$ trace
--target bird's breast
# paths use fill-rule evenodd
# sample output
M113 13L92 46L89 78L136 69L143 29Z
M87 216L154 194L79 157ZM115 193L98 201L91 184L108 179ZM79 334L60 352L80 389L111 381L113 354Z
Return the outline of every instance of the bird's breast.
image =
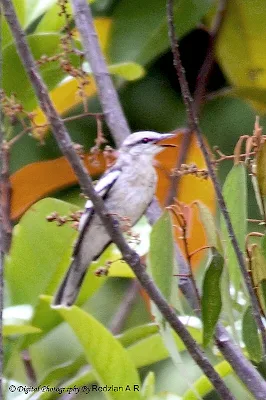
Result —
M132 173L123 174L117 185L107 201L107 205L110 211L117 214L122 217L126 217L130 218L132 224L135 224L137 221L143 214L153 198L156 188L157 180L156 171L152 168L148 169L142 168L137 175L133 170Z

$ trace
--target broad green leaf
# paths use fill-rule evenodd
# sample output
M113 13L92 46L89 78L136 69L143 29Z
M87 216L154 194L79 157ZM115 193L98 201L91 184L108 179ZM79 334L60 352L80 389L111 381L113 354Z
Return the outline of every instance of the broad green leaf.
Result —
M252 313L252 307L248 306L243 316L242 331L242 337L245 344L247 350L251 359L257 363L261 361L263 353L262 350L262 346L256 323L256 322Z
M243 163L235 164L227 176L223 188L223 193L226 205L229 213L236 237L238 241L240 248L244 253L245 249L245 240L247 232L247 190L246 167ZM222 237L224 244L224 252L225 258L229 271L230 280L231 280L237 293L240 286L241 280L241 274L237 259L227 231L223 217L221 217Z
M57 0L26 0L26 16L27 14L26 26L30 25L33 21L37 19L48 10L55 4Z
M217 237L217 232L215 224L213 215L210 211L208 207L200 201L196 201L195 204L198 206L200 218L203 224L205 229L205 233L207 237L208 245L211 247L215 247L216 249L218 248Z
M150 371L145 378L143 383L141 392L144 399L149 400L150 400L153 395L154 395L155 389L155 376L154 372Z
M258 185L259 191L262 201L262 205L264 214L265 214L266 198L266 142L264 142L259 149L256 159L256 174Z
M3 50L3 88L8 95L16 93L17 98L29 112L36 104L36 100L34 92L20 59L16 51L15 45L13 43L6 46ZM40 59L42 55L51 56L56 54L59 52L60 40L60 36L55 33L51 33L47 34L42 34L30 35L27 39L34 57L36 60ZM54 63L49 63L40 68L46 81L46 83L50 89L60 82L65 74L59 68L58 62L52 62Z
M163 343L161 336L157 333L143 339L144 340L139 340L128 347L127 350L135 365L137 369L138 368L152 364L165 359L169 357L169 353ZM65 386L72 387L75 385L77 386L88 385L95 381L95 375L92 370L87 369L79 374L79 376L65 382ZM200 329L194 328L187 325L187 328L194 339L197 343L201 344L202 337ZM175 338L177 347L180 352L186 350L185 346L178 336L174 333L174 338Z
M141 326L137 326L127 330L117 337L118 339L124 347L128 347L135 343L136 342L152 335L153 334L158 333L158 326L155 324L150 323L152 324L146 324Z
M266 86L265 88L257 87L237 87L231 90L228 94L228 96L236 96L244 99L249 101L249 103L253 104L253 106L263 114L265 114L266 110Z
M226 16L216 46L219 62L228 80L234 85L240 87L257 87L266 88L266 68L265 70L266 57L264 49L266 45L266 29L264 17L266 10L266 3L262 0L246 1L232 0L227 3Z
M169 212L166 210L159 219L153 226L150 238L150 249L148 259L148 265L152 276L156 284L169 303L171 300L173 289L173 281L175 281L175 285L176 287L176 282L174 278L174 246L172 222ZM173 335L172 330L169 325L164 319L157 307L153 302L152 304L152 314L154 315L155 321L159 324L160 332L164 343L176 365L180 365L181 361Z
M207 346L212 338L215 330L216 325L218 321L222 306L221 289L221 278L223 269L224 261L223 257L214 249L212 251L212 259L209 266L206 271L204 276L203 285L201 306L202 308L203 334L203 342L204 346Z
M158 333L152 335L137 342L127 348L127 352L128 351L136 367L138 368L152 364L159 361L170 357L169 351L166 347L160 334ZM202 343L202 337L200 329L193 328L188 326L186 326L188 330L196 342L200 344ZM181 340L176 333L172 331L172 334L178 351L181 352L186 350L186 348Z
M169 300L171 296L172 285L174 270L174 244L171 218L169 212L165 211L156 223L153 225L152 230L150 237L150 249L148 259L148 263L151 273L153 279L156 284L160 290L167 300Z
M33 205L14 228L13 238L11 250L5 261L6 277L10 293L10 299L12 304L29 304L36 305L40 294L45 293L47 287L60 263L64 262L69 263L70 250L77 234L74 229L66 225L59 227L54 223L48 223L46 217L55 211L62 215L67 215L77 210L76 206L54 199L47 198ZM66 257L67 252L68 258Z
M1 43L2 49L9 43L13 41L13 38L10 30L9 27L5 18L2 18L1 23ZM24 27L26 15L25 12L25 0L13 0L12 2L16 12L16 14L21 25Z
M251 248L251 272L253 284L255 288L260 305L264 313L266 313L266 305L264 291L264 283L266 279L266 260L265 256L266 242L264 235L261 242L261 249L257 244L253 244Z
M60 308L56 309L59 313L71 327L84 348L87 359L94 369L100 385L106 385L123 386L125 391L115 392L108 393L107 398L112 399L132 399L136 400L141 398L140 393L134 390L134 385L140 385L139 376L130 357L122 346L112 335L106 328L90 315L75 306L68 309ZM127 386L131 389L126 391Z
M52 382L56 382L63 379L65 380L68 376L74 375L78 369L87 364L85 357L83 354L73 361L62 364L54 368L52 368L42 380L40 384L45 385L49 384L52 385ZM158 332L158 327L154 324L145 324L147 325L138 326L127 330L120 335L116 337L123 346L127 348L135 344L145 338L147 338ZM87 381L90 381L89 377ZM70 379L75 379L74 377Z
M66 23L65 15L58 15L61 10L56 1L55 4L48 8L45 14L39 23L35 31L36 32L59 32L65 27ZM66 2L65 5L66 13L70 16L68 17L73 17L73 10L71 4L71 2ZM95 0L89 0L88 3L91 3Z
M121 77L126 80L131 81L139 79L143 77L145 73L145 71L143 67L139 64L134 62L124 62L115 64L109 66L108 69L111 74L114 74Z
M56 382L60 381L65 380L69 377L75 375L80 368L87 364L84 354L79 355L76 359L70 361L63 364L58 365L55 367L49 370L39 383L39 384L43 386L46 385L50 385L51 386L56 384Z
M182 400L198 400L198 396L196 396L195 391L202 397L206 396L209 393L214 389L208 378L204 375L205 376L202 376L195 382L194 386L194 390L190 389L185 392L182 397ZM223 378L232 373L232 368L228 362L226 361L222 361L222 362L218 364L214 367L217 373Z
M168 32L165 7L165 3L160 0L147 0L144 2L140 0L122 0L116 5L113 15L114 21L109 52L109 57L112 62L136 61L143 65L145 65L161 54L169 48ZM211 0L204 0L197 2L190 0L179 0L175 5L174 12L177 35L181 37L195 27L200 20L207 12L212 2Z
M3 330L3 336L6 337L14 335L25 335L29 334L40 333L41 331L40 329L34 326L28 325L4 325Z

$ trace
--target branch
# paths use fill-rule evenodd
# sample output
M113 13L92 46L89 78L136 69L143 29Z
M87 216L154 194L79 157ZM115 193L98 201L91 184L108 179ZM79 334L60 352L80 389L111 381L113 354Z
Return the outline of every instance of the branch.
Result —
M9 148L9 144L2 139L0 152L1 154L0 191L1 214L2 230L2 238L1 242L2 250L6 255L8 253L10 248L12 236L11 210L11 198L12 190L10 181L9 166L10 153Z
M85 194L92 200L95 210L100 217L108 233L121 252L125 261L129 264L142 285L170 325L180 337L194 360L210 380L215 388L222 398L230 399L234 398L220 377L185 327L178 318L174 310L169 306L167 302L153 282L151 278L146 272L144 267L141 263L138 254L132 250L125 240L119 226L119 222L109 214L102 198L95 192L92 181L80 159L76 153L69 135L62 121L54 108L49 96L46 86L42 80L28 45L25 39L25 35L18 21L12 2L9 0L1 0L3 7L5 16L12 33L19 54L22 62L31 82L42 109L51 125L54 136L61 150L68 160L79 181L81 187Z
M206 55L203 63L197 77L197 82L195 91L194 96L194 109L196 114L198 114L201 106L205 99L206 89L214 64L215 58L215 46L221 30L226 12L227 0L219 0L216 16L215 16L211 30L209 32L209 42Z
M197 77L197 82L195 91L194 96L194 102L193 106L196 114L198 114L201 106L205 99L206 87L210 77L210 75L214 65L214 57L215 45L217 41L218 36L221 29L224 18L226 8L227 0L219 0L219 2L216 15L214 19L213 25L209 33L209 42L207 51L206 56ZM176 168L179 169L181 164L185 163L186 158L187 154L191 141L191 137L193 132L190 130L184 131L184 136L179 154L177 160L176 164ZM171 180L171 182L166 202L166 206L172 204L176 194L180 180L180 176L174 176Z
M126 292L120 305L119 306L117 311L112 319L109 329L115 335L119 334L123 328L125 322L131 310L137 299L137 295L139 291L139 284L138 280L134 279L133 279L126 291Z
M212 163L208 150L204 142L203 136L199 126L197 117L195 113L193 103L186 78L184 69L180 57L178 42L175 33L175 29L173 15L173 0L167 0L167 9L169 32L173 56L173 63L180 83L181 91L187 114L188 120L188 125L190 130L195 132L209 172L209 174L213 183L221 212L224 218L228 233L232 243L240 268L244 280L249 294L255 320L259 329L260 329L263 343L264 357L266 354L266 333L263 322L260 315L260 310L258 301L253 289L251 278L247 270L244 257L237 241L231 221L224 199L221 188L214 169Z
M72 0L74 14L76 26L80 34L86 59L89 63L97 84L99 97L105 117L106 122L116 143L117 147L121 145L124 139L130 134L130 130L123 112L117 93L115 89L102 53L99 44L97 34L94 27L93 20L90 8L85 0Z

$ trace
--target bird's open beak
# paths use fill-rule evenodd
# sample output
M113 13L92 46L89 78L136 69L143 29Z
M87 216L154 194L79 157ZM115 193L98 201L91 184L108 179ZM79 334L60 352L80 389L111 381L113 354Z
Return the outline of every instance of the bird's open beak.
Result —
M156 142L157 145L163 147L178 147L175 144L167 143L168 140L176 136L176 134L162 134L160 139ZM166 143L163 142L167 141L166 142Z

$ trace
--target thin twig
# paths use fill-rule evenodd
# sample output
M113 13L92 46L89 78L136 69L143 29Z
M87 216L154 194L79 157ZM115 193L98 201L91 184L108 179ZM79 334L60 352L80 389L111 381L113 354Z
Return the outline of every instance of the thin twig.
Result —
M201 106L205 100L205 96L208 82L214 65L215 59L215 46L221 30L226 12L227 0L219 0L217 10L213 23L211 30L209 32L209 41L207 50L205 58L197 77L197 81L194 96L194 109L196 114L200 114L199 113Z
M195 132L209 172L209 174L213 183L216 194L222 215L223 215L230 239L236 255L245 283L248 290L253 311L254 317L261 332L264 356L266 356L266 332L261 317L259 304L255 293L252 286L252 282L247 270L244 257L236 238L229 214L225 202L220 185L213 167L210 155L204 141L202 133L199 127L197 116L194 110L193 103L186 78L184 69L180 57L178 42L176 36L173 15L173 0L167 0L167 8L169 32L173 56L173 61L179 81L183 99L187 112L189 129Z
M37 386L37 378L35 370L33 366L31 357L28 350L26 349L21 352L22 363L23 362L26 373L28 380L28 384L32 386Z
M2 215L1 213L2 233L2 250L5 254L8 253L10 248L12 235L11 210L11 198L12 190L10 181L9 166L9 160L10 156L9 151L9 147L7 142L3 141L2 143L1 156L1 166L0 197L1 209Z
M72 121L83 118L88 116L90 117L99 118L103 117L103 114L101 113L96 113L87 112L77 115L72 116L63 118L63 121L66 122Z
M99 44L98 38L94 26L91 11L86 1L82 0L72 0L75 22L80 35L84 50L85 56L91 67L98 89L98 93L106 121L117 146L119 147L125 138L130 134L130 130L123 112L117 93L115 89L107 67L102 53Z
M194 96L194 105L195 113L198 114L200 109L200 107L205 99L206 87L214 64L214 60L215 46L224 18L226 8L227 0L220 0L218 6L216 15L214 19L213 25L209 33L209 42L207 52L204 61L197 77L197 81ZM181 164L185 163L193 132L192 130L184 130L184 136L179 154L177 160L176 165L176 169L180 168ZM172 204L176 195L177 189L180 182L181 176L172 176L171 182L166 201L166 206Z
M193 359L202 369L222 398L230 399L234 399L231 393L188 331L178 318L175 312L169 305L145 270L137 253L127 244L119 227L119 223L114 217L109 214L102 198L94 190L93 183L82 162L75 151L70 137L62 121L59 117L49 97L47 89L40 75L28 45L25 39L25 35L20 25L15 12L13 4L8 0L1 0L3 7L5 16L12 33L19 54L22 62L31 82L42 109L51 125L54 136L61 150L68 160L79 181L81 187L84 193L90 198L94 205L95 211L100 217L108 233L121 252L125 261L129 264L142 285L150 297L154 302L164 317L181 338ZM88 6L86 1L81 5L85 13L85 21L82 16L82 23L86 24L91 22L86 20L87 13L85 11Z
M188 151L191 141L193 131L186 129L184 129L183 134L184 135L181 146L180 150L178 153L175 169L180 169L180 166L185 163ZM170 185L167 196L165 204L165 206L169 206L173 203L177 193L178 187L181 177L180 175L173 175L170 181Z
M133 280L130 284L117 311L113 317L109 328L111 332L115 335L119 334L123 328L126 320L131 310L137 299L137 295L139 292L140 285L137 279L133 279Z

